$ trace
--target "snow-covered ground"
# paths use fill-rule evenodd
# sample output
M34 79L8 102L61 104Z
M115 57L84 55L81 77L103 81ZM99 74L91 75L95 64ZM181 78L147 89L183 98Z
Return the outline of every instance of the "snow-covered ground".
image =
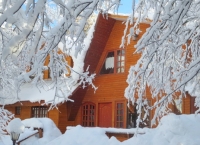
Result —
M162 118L157 128L150 129L146 128L138 130L145 134L139 134L127 140L122 142L118 141L115 137L108 138L105 133L106 131L117 132L125 132L130 133L136 131L132 128L130 132L125 129L109 129L96 127L92 128L86 127L82 127L79 125L75 127L67 128L71 130L66 130L65 134L61 135L58 130L55 126L51 121L47 121L44 119L41 123L37 123L34 119L30 120L25 120L24 122L29 124L34 121L35 125L31 125L33 126L38 125L44 129L44 134L43 138L35 140L33 139L23 143L23 145L67 145L94 145L92 144L99 145L200 145L200 115L178 115L170 114ZM13 145L9 137L10 136L3 136L0 141L0 145L9 145Z
M122 142L118 141L115 137L111 137L110 140L105 134L105 129L97 128L98 127L92 128L85 128L80 126L76 126L75 128L68 130L63 135L46 145L53 145L57 144L62 145L75 145L200 145L200 115L178 115L170 114L162 118L157 128L152 129L144 128L145 134L140 135L140 134Z

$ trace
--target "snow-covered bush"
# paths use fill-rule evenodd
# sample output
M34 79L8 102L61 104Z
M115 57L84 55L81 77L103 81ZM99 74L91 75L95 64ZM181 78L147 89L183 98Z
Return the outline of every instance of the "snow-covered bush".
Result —
M0 137L2 134L6 134L6 128L10 120L14 118L14 115L10 112L2 107L0 107Z

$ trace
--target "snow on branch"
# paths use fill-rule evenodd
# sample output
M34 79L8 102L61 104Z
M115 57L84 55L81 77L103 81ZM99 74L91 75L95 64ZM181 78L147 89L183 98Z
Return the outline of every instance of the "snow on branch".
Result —
M78 66L75 66L75 62L73 66L68 65L68 62L64 59L68 56L76 58L76 60L80 58L82 62L84 62L84 58L88 48L92 37L88 38L85 31L85 28L91 15L96 11L103 13L107 13L111 9L116 10L119 4L119 0L72 0L41 0L37 1L29 0L10 1L4 0L0 2L0 80L0 96L1 104L6 104L14 101L20 101L19 94L22 84L31 83L39 88L43 88L47 85L43 79L43 72L48 69L50 70L50 74L52 81L53 87L48 87L51 89L56 88L55 98L48 102L55 105L65 100L71 100L68 98L72 93L73 89L72 88L78 84L83 86L90 85L96 89L92 81L95 75L90 73L86 70L83 70L84 65L83 63L78 71L77 70ZM43 66L48 57L50 58L48 66ZM62 49L58 47L59 42L63 44ZM72 40L70 45L67 44L69 38ZM59 101L55 101L57 98L64 98ZM89 39L88 43L85 43L86 39ZM65 74L71 74L69 75L63 75Z
M150 18L149 15L151 12L151 23L149 28L136 45L136 53L142 53L141 57L138 61L136 65L131 67L127 81L129 85L126 89L125 93L125 97L134 103L137 102L139 108L141 108L144 101L148 99L146 95L146 89L149 88L153 99L156 100L155 104L145 107L149 110L155 109L155 115L152 121L154 124L156 119L166 114L171 111L168 105L173 104L175 99L181 99L187 95L185 95L186 91L196 98L195 103L196 107L200 107L200 103L199 100L200 96L198 92L200 87L199 83L200 79L199 75L200 65L199 60L200 54L199 50L200 30L200 0L186 0L182 1L178 0L140 0L134 11L136 12L128 18L126 25L133 24L130 31L128 35L132 35L138 31L139 24ZM121 45L122 48L125 43L125 38L128 30L126 30L124 38ZM129 43L131 38L132 37L127 37Z

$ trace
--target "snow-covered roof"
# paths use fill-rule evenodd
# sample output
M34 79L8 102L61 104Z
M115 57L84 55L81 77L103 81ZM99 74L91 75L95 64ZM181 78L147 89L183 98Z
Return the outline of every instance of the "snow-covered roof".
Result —
M130 15L124 14L116 14L118 15L114 14L109 14L108 16L113 19L117 20L118 21L126 21L127 19ZM146 17L146 19L141 22L144 23L150 24L153 19L154 13L154 11L153 10L149 10L148 17L147 19ZM135 16L135 19L137 19L138 15L136 12L134 16Z
M69 79L65 83L73 84L71 88L70 87L70 92L67 94L65 94L65 97L60 98L56 98L54 103L59 104L57 103L61 103L67 100L69 96L71 96L73 92L79 85L77 82L79 81L79 74L83 73L84 71L84 60L86 56L87 51L90 45L91 41L93 37L94 27L94 25L93 25L88 32L87 36L84 40L83 49L79 52L77 52L77 50L73 44L74 43L66 42L66 49L70 49L70 54L68 54L72 57L73 63L73 70L75 71L72 71ZM19 95L14 98L12 98L6 99L0 102L0 104L4 104L8 105L9 104L13 104L20 101L21 102L22 101L39 102L43 100L46 103L50 103L53 99L54 101L55 93L55 88L50 80L45 80L44 82L48 85L37 85L39 86L34 85L31 83L27 83L21 86L18 94ZM64 45L60 43L58 46L61 49L59 50L63 50L63 47ZM0 91L0 95L3 96L3 95Z
M44 101L44 103L46 103L50 102L54 99L55 93L55 88L51 88L53 87L50 80L46 80L46 86L36 86L30 83L27 83L21 86L18 96L18 100L17 98L14 98L9 100L5 100L4 104L13 104L20 101L21 102L25 101L29 101L33 103L36 102ZM57 103L61 103L61 102L65 101L64 98L56 98L55 102ZM78 84L77 84L71 89L72 91L72 92L77 88Z

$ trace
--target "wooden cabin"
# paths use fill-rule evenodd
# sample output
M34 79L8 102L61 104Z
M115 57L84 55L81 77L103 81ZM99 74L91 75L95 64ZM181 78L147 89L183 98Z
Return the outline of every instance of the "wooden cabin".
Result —
M94 83L98 88L96 92L90 87L86 89L82 90L78 90L72 97L76 100L83 98L81 103L72 103L68 102L67 105L71 107L71 111L69 114L69 120L73 120L75 124L80 124L84 126L114 127L119 128L130 128L135 127L135 123L137 116L136 112L136 108L133 106L130 108L127 107L127 100L124 96L124 92L127 85L126 81L128 73L130 66L136 64L138 59L140 58L140 54L136 53L132 54L135 50L134 46L141 37L145 32L150 25L148 21L139 25L141 32L136 40L131 41L130 45L126 45L124 49L119 48L124 31L125 25L122 23L126 20L126 16L108 15L108 19L103 18L103 16L99 14L96 24L96 28L94 33L94 37L91 44L86 58L85 63L91 65L90 70L91 73L96 73L96 77ZM188 97L183 100L182 105L180 110L173 106L171 106L173 111L178 114L180 111L185 114L194 113L195 108L193 107L194 101L193 97ZM147 90L147 95L149 98L149 103L153 105L154 101L151 97L150 91ZM151 120L154 112L150 112L149 120ZM145 126L150 126L150 121L146 121L147 125ZM141 127L145 127L142 124Z
M54 109L47 112L48 106L42 106L38 103L32 103L27 101L22 104L18 103L6 106L6 108L14 113L16 117L23 119L34 117L47 117L51 118L63 133L66 131L66 126L75 126L79 124L83 126L94 127L94 126L105 127L128 128L135 127L135 121L137 117L136 110L134 106L128 110L127 101L124 96L124 92L127 85L126 80L130 66L136 64L138 59L140 58L140 53L133 54L135 49L134 46L146 30L151 25L148 23L141 23L140 26L141 32L136 40L131 41L130 45L126 45L124 49L119 48L124 31L125 26L123 23L127 17L125 16L108 15L108 18L98 15L95 27L93 38L85 58L85 69L90 65L89 71L92 73L96 73L96 77L94 83L98 88L96 93L90 86L84 89L81 86L73 92L71 98L75 102L68 102L58 105L58 110ZM194 112L196 108L192 107L195 101L188 96L183 102L181 107L182 109L182 113L188 114ZM155 102L151 99L151 95L147 90L147 95L149 98L149 103L152 104ZM150 112L150 120L154 112ZM177 112L177 109L171 109ZM149 125L149 121L147 121L147 126Z

